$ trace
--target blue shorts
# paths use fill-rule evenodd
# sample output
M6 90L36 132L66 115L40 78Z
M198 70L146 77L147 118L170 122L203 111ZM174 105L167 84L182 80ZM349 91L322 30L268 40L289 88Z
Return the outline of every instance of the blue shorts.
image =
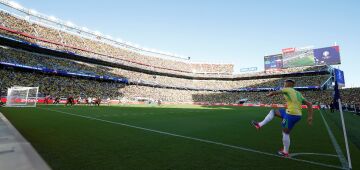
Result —
M301 116L299 115L293 115L287 114L285 109L279 109L280 114L283 120L282 122L282 126L283 128L287 128L289 131L294 127L297 122L301 120Z

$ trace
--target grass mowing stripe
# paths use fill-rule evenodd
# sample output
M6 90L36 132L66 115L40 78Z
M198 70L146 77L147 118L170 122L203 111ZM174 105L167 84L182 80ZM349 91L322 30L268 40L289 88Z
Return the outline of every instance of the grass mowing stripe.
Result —
M100 121L102 122L114 124L123 126L142 130L166 135L171 136L187 139L188 139L205 143L207 143L222 146L240 150L256 153L275 157L282 158L284 158L275 154L265 152L252 149L239 146L236 146L218 142L208 140L204 139L186 136L176 134L157 130L151 129L146 128L132 125L123 123L106 120L92 117L75 114L63 111L51 109L43 108L39 108L39 109L51 111L69 115L74 116L85 118L87 119ZM302 162L320 166L338 169L346 169L344 168L339 166L331 165L323 163L294 158L285 158L287 159Z
M339 161L341 162L343 168L348 169L348 165L347 160L346 160L344 155L343 152L342 152L340 147L336 140L335 136L334 135L329 127L329 126L323 115L321 110L320 109L320 114L325 125L331 140L335 149L337 154L338 154Z

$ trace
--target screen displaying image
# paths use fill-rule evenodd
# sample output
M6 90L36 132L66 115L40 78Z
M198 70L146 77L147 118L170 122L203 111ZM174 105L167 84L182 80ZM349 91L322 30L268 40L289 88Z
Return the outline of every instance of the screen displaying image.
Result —
M313 49L307 49L305 50L301 50L290 52L284 53L283 56L283 66L284 68L297 67L307 66L311 66L315 64L314 53Z
M265 56L264 59L264 64L265 70L276 69L282 69L283 65L282 60L282 54L275 54L277 55L273 55Z
M328 47L324 48L314 49L315 63L315 65L332 65L341 64L339 49L339 46L335 46L331 47Z

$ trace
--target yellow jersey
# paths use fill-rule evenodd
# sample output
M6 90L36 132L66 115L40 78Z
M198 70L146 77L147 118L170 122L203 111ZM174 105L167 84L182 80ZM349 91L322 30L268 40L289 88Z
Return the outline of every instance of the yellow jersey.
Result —
M302 115L302 104L305 99L300 92L297 91L293 88L283 88L281 91L283 94L286 101L287 107L286 112L291 115Z

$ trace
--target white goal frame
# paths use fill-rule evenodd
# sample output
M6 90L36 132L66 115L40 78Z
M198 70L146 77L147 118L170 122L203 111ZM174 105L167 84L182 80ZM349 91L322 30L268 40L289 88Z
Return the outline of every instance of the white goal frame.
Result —
M15 87L8 88L7 98L5 107L36 107L38 101L38 97L39 87L31 87L13 86ZM22 94L16 94L16 91L20 92L21 90ZM30 92L31 90L31 94Z

